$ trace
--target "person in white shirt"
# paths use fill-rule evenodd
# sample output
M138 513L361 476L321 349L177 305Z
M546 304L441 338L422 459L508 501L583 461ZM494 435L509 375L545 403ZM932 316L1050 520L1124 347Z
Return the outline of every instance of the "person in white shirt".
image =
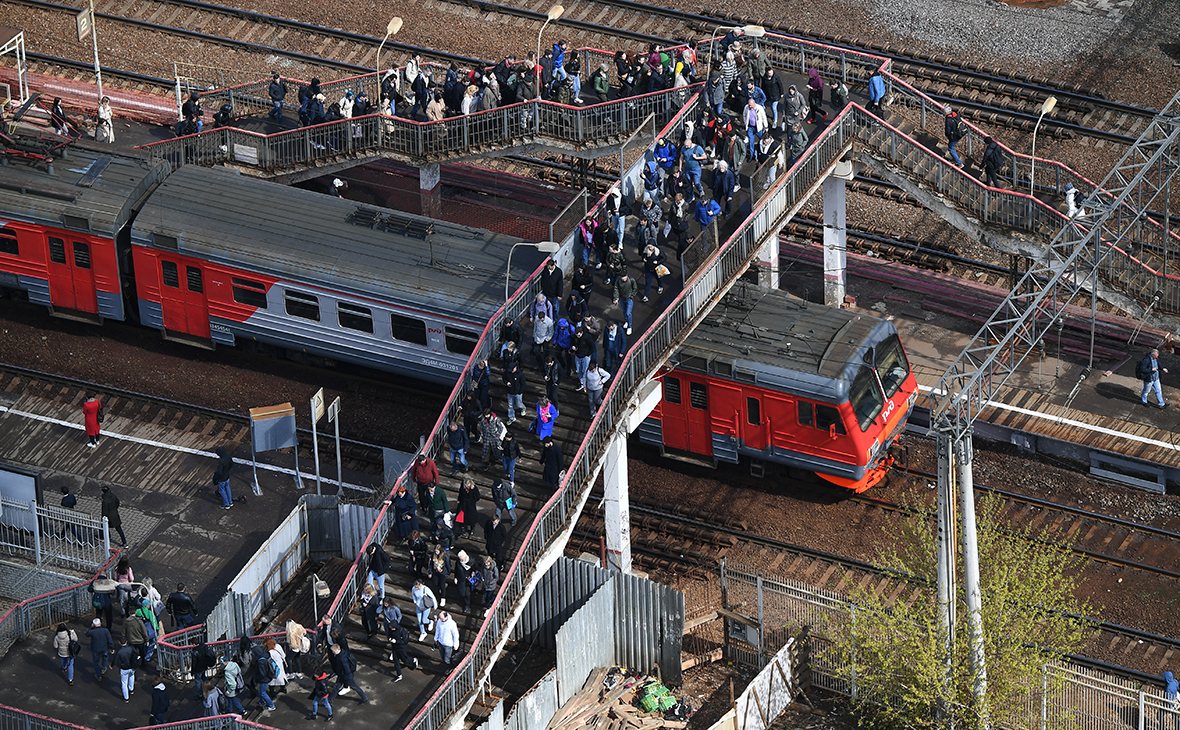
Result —
M444 663L449 666L452 662L453 652L458 649L460 644L457 624L447 611L441 611L438 616L438 620L435 627L435 641L440 649Z

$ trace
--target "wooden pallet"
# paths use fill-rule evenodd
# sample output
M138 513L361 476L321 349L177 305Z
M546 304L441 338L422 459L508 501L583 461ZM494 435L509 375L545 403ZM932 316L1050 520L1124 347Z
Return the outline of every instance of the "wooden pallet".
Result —
M547 726L547 730L570 730L585 728L592 730L655 730L662 728L681 730L686 727L687 722L665 720L660 712L645 713L632 704L635 697L635 691L647 678L630 677L609 691L602 687L609 670L604 667L591 672L581 690L562 707Z

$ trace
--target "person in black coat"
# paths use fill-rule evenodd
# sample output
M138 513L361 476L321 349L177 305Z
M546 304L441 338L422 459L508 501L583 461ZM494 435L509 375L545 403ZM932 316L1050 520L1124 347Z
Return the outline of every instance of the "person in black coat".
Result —
M399 623L387 630L391 643L391 651L389 659L392 663L396 674L394 681L401 681L402 677L401 665L416 669L420 668L417 658L411 659L408 654L407 650L410 640L408 633L404 627Z
M511 316L505 316L499 331L499 344L498 351L502 358L509 342L514 343L518 351L523 335L520 327Z
M459 525L459 538L474 533L474 527L478 519L478 510L477 505L482 497L474 479L466 478L461 485L457 501L458 511L456 515L456 520L460 512L463 516L463 521Z
M558 399L561 379L565 373L564 369L553 353L551 353L547 356L544 370L544 379L546 392L546 396L555 406L559 406Z
M214 450L218 458L218 463L212 478L221 499L221 509L230 509L234 505L229 483L230 474L233 467L233 459L224 447L219 446Z
M588 309L594 283L594 273L588 264L579 264L575 269L572 279L572 289L578 293L581 300ZM605 250L599 258L600 262L605 260ZM597 236L597 228L595 232Z
M564 467L564 458L560 445L551 438L545 440L543 452L540 459L543 467L542 479L544 484L555 490L560 486L560 475Z
M151 724L162 724L165 722L164 717L170 706L170 697L166 686L163 682L159 682L152 690L152 700L149 718Z
M381 600L385 599L385 576L391 566L391 562L389 556L380 544L374 542L367 547L368 558L368 571L367 582L373 583L377 589Z
M489 393L490 383L490 370L486 359L480 359L471 374L471 385L483 410L490 408L490 397Z
M561 301L564 290L564 274L560 267L557 267L555 259L550 259L546 262L546 266L539 276L540 293L544 294L547 300L556 303Z
M457 559L453 567L453 580L456 585L458 593L464 604L462 610L465 614L469 612L473 587L471 581L472 575L478 573L478 569L465 551L461 550L457 553Z
M507 547L508 535L507 527L502 522L499 517L494 516L485 523L484 529L487 552L496 562L502 572Z

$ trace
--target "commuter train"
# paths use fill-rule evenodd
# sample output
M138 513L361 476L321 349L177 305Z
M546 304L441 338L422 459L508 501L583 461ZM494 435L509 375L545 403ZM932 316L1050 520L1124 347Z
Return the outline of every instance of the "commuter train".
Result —
M636 432L640 440L660 447L668 455L685 455L735 464L747 459L755 471L765 472L766 463L784 466L790 474L813 474L842 487L861 493L880 482L894 461L889 449L902 430L917 398L917 385L894 324L874 317L799 300L779 290L766 290L740 281L676 352L661 375L663 399Z
M8 165L0 182L0 289L50 308L54 315L94 322L131 319L162 332L165 337L199 346L242 345L263 350L278 348L311 360L352 362L434 382L452 384L465 365L485 325L502 303L505 259L516 238L358 203L244 176L229 170L186 166L172 173L166 164L75 147L68 158L55 162L53 174L27 165ZM521 282L540 265L543 255L528 247L512 257L512 279Z
M173 172L164 164L77 147L50 172L24 165L9 165L0 181L0 291L48 307L53 314L93 322L127 319L160 331L164 337L199 346L236 345L325 362L346 361L429 381L452 384L464 367L487 321L500 307L505 258L518 239L251 178L226 169L185 166ZM742 459L814 473L849 489L863 491L879 481L889 467L889 450L915 402L916 384L894 325L872 317L817 305L740 284L699 327L661 373L664 399L637 435L667 451L734 463ZM538 267L543 255L528 247L513 259L513 279L521 282Z

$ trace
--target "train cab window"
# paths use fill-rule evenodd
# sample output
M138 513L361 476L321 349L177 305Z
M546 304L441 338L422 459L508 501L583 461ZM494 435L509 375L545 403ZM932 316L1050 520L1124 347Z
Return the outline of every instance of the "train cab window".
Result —
M172 288L180 288L178 267L176 263L165 260L161 262L163 282L165 286Z
M91 269L90 248L88 244L83 242L74 241L73 246L75 267L82 269Z
M233 298L235 302L260 309L267 309L266 287L261 283L250 280L232 277Z
M760 402L757 398L747 397L747 419L749 424L754 425L761 425L760 410Z
M312 295L286 289L284 293L286 311L288 315L318 322L320 321L320 308L318 298Z
M186 282L188 290L194 293L203 293L203 277L202 272L198 267L186 266Z
M63 264L67 264L64 241L59 238L49 237L49 247L50 259L52 263Z
M849 401L862 431L867 431L877 416L883 411L885 400L879 383L872 368L861 366L852 383L849 393Z
M447 326L445 329L445 340L447 350L458 354L469 355L473 353L479 337L478 334L470 331Z
M396 340L415 343L427 347L428 342L425 322L419 319L391 313L390 317L392 337Z
M337 302L337 309L338 320L341 327L372 334L374 330L372 314L369 308L344 302Z
M897 334L892 334L874 348L876 369L887 397L892 398L897 392L910 373L910 367Z
M798 421L801 426L815 426L814 413L814 406L811 402L798 401Z
M694 408L702 410L708 410L708 403L707 390L705 385L700 383L690 382L690 405Z
M7 254L15 256L19 256L19 249L18 240L14 232L4 230L0 230L0 253Z
M833 426L835 426L835 432L842 435L847 433L838 411L835 407L824 405L816 405L816 427L827 432Z
M674 377L664 377L663 383L664 400L672 404L681 404L681 383L679 379Z

